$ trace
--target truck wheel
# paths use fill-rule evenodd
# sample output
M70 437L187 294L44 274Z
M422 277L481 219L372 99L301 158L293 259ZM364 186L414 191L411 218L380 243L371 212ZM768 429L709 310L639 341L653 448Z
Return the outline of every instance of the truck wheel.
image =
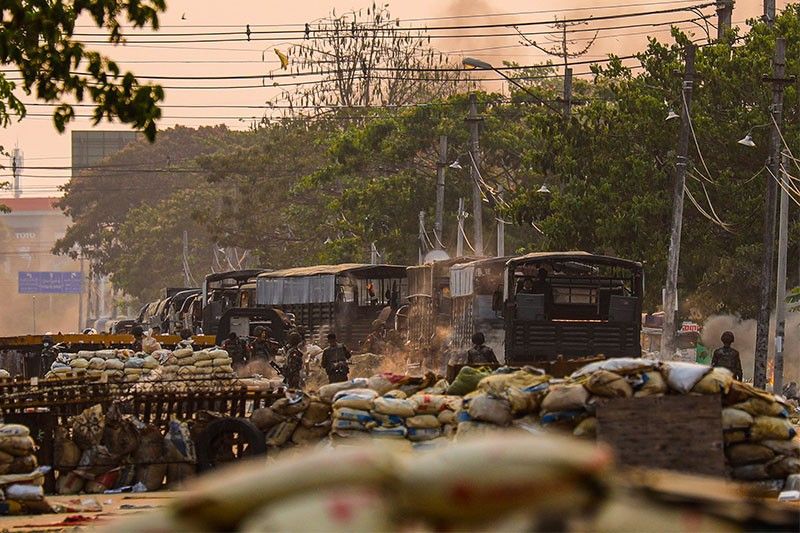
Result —
M198 472L201 472L242 458L266 454L266 448L265 435L253 424L248 420L241 418L223 418L210 423L200 435L196 444Z

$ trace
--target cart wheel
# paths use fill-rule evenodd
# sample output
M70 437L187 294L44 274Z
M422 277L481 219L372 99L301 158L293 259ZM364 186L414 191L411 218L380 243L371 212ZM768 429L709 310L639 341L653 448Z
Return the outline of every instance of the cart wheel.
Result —
M224 418L211 422L199 437L196 446L198 471L205 471L228 462L247 457L266 454L266 448L265 435L251 422L242 418Z

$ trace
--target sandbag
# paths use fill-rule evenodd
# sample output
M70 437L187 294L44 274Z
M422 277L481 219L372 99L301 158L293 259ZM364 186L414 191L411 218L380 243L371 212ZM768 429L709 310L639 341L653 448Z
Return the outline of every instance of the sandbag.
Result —
M770 479L770 475L767 470L764 463L733 467L732 476L734 479L748 481L756 481Z
M282 422L273 427L267 432L266 441L267 446L274 447L280 447L287 443L295 430L299 424L299 420L287 420L289 421Z
M383 426L375 426L370 429L370 435L375 437L384 438L395 438L404 439L407 435L407 428L404 426L393 426L389 427Z
M156 462L160 460L164 453L164 440L160 430L156 426L149 425L139 430L139 445L134 454L134 462L138 464L147 464Z
M203 524L207 530L229 531L234 530L241 520L256 509L264 508L276 501L285 502L287 497L299 494L317 494L326 489L340 490L344 487L363 486L387 486L394 480L398 467L391 452L381 447L366 446L355 448L344 447L336 450L317 450L270 463L260 461L238 464L198 479L191 492L174 501L176 516L182 519L189 517Z
M445 410L438 413L437 418L442 425L453 425L457 424L457 416L455 411Z
M78 464L81 454L80 448L69 438L68 429L61 427L56 429L54 437L54 468L61 472L66 472L75 468Z
M460 406L461 398L444 395L416 394L409 399L414 405L414 412L417 414L436 414L445 409L457 410Z
M383 427L392 427L401 426L405 424L406 418L396 415L388 415L377 412L373 410L370 414L375 422L379 425Z
M369 411L367 411L345 407L338 408L338 407L333 410L333 416L335 420L346 420L355 421L365 425L366 425L375 421Z
M382 373L371 376L368 380L367 388L374 390L380 395L382 395L396 388L398 384L405 376L388 373Z
M548 437L513 433L506 433L477 440L469 440L454 446L430 451L409 464L400 474L399 494L402 502L402 510L415 516L420 515L433 520L443 520L461 524L483 522L503 515L513 510L522 509L530 513L577 513L596 501L595 486L611 467L612 459L610 451L569 438Z
M749 428L747 429L742 429L723 431L723 441L726 446L738 443L742 443L748 441L750 436L750 432Z
M180 454L182 458L192 464L196 462L197 456L193 440L187 423L173 418L169 421L167 432L165 436L165 446L169 444L173 445Z
M548 381L550 377L546 375L536 373L532 373L524 370L518 370L510 373L493 374L482 379L478 384L476 389L489 393L495 396L503 396L509 388L523 389L535 386Z
M72 418L70 422L73 429L73 439L78 446L83 450L90 448L99 444L102 438L105 424L105 418L101 406L98 404L86 409L81 413Z
M110 359L105 361L105 370L124 370L124 362L116 359Z
M800 458L787 456L778 456L766 465L766 469L771 478L785 478L791 475L800 473Z
M379 489L369 487L344 487L340 489L333 489L294 496L254 512L241 527L241 531L248 532L278 531L287 532L325 531L346 533L355 532L392 531L398 529L391 519L392 515L390 507Z
M333 398L333 404L334 408L349 408L369 411L373 407L373 402L378 396L377 392L370 389L348 389L350 390L341 391L335 394Z
M109 471L119 466L119 459L110 452L105 446L98 445L84 451L77 467L73 472L88 480L94 479L98 475Z
M625 376L630 374L649 371L658 368L659 362L640 358L613 358L594 362L586 365L572 373L570 378L574 380L584 376L589 375L599 370L604 370Z
M760 442L760 444L772 450L777 455L800 457L800 436L797 435L789 440L764 440Z
M77 494L82 491L86 481L83 477L79 476L73 472L67 472L58 476L56 483L56 492L60 495L72 495Z
M786 418L788 417L788 411L783 405L776 401L768 401L762 398L750 398L745 401L735 404L731 407L747 412L753 416L766 416Z
M765 463L771 460L775 457L775 453L767 447L759 444L747 443L742 443L726 447L725 452L728 459L731 465L736 466L758 463Z
M19 436L17 437L0 437L0 451L2 451L13 456L17 457L34 454L35 449L35 444L33 440L30 436Z
M773 440L787 440L792 439L797 433L790 421L781 418L761 416L754 417L754 422L750 430L750 440L754 441Z
M485 394L479 394L469 399L467 411L472 419L491 423L500 426L506 426L510 424L512 419L510 403L506 400L495 398Z
M711 367L694 363L675 361L663 363L664 373L668 386L673 390L683 394L687 393L707 374L711 371Z
M88 369L101 370L106 369L106 360L102 358L98 357L94 357L89 360Z
M360 421L334 418L332 422L332 429L337 432L346 431L366 431L371 428L371 423Z
M315 426L330 419L331 415L331 405L318 401L310 401L308 406L301 419L301 424L308 428Z
M266 431L285 420L285 417L276 413L270 407L265 407L263 408L255 409L252 414L250 420L259 430Z
M468 366L464 366L460 370L453 382L447 389L447 395L453 395L464 396L477 388L479 382L484 378L490 375L490 371L482 369L478 369Z
M440 437L442 432L441 428L416 428L408 427L407 429L406 438L412 442L423 442L433 440Z
M26 437L30 435L30 431L28 427L20 424L8 424L0 423L0 438L7 437Z
M694 385L690 392L701 394L727 394L732 384L734 377L731 371L723 367L714 367Z
M117 405L113 404L106 415L102 442L114 456L125 456L135 451L139 444L139 436L137 426L131 418L121 414Z
M160 366L160 364L158 360L153 356L149 355L143 359L143 368L150 369L154 369Z
M15 457L13 461L7 466L7 474L27 474L33 472L38 466L38 462L35 455L25 455L23 456Z
M604 370L598 370L590 375L589 378L583 385L589 392L598 396L609 398L628 398L633 395L633 391L629 383L621 376L612 372Z
M137 482L143 484L148 491L154 491L159 490L162 486L168 470L168 465L163 463L158 464L151 464L137 467L137 472L136 476Z
M511 387L507 389L504 396L509 402L513 415L518 416L538 412L539 407L543 396L547 389L547 382L542 384L522 389L515 387Z
M583 420L577 425L573 431L573 436L592 439L596 438L597 434L597 430L598 422L596 417L590 417Z
M297 445L303 445L315 443L326 437L330 430L330 423L307 427L301 424L296 428L291 437L292 442Z
M759 389L748 383L734 380L731 384L730 390L728 392L724 397L724 404L729 405L744 402L752 398L759 398L767 402L773 402L775 399L774 395L763 390Z
M285 396L274 402L271 407L276 414L286 417L294 416L306 410L310 403L310 399L306 394L302 393L287 392Z
M723 430L748 429L753 424L754 420L752 416L745 412L734 408L726 408L722 410L722 424Z
M387 415L394 415L402 417L407 417L415 415L415 405L412 401L405 399L398 399L387 397L377 397L373 403L373 408L376 412Z
M12 484L3 488L6 499L18 501L40 501L44 499L44 494L43 487L41 486L25 484Z
M324 402L329 403L333 403L333 398L338 392L350 389L362 389L368 386L368 382L367 379L361 378L355 378L355 379L343 382L330 384L320 387L318 392L320 399Z
M195 475L195 458L188 457L180 450L168 436L165 439L164 445L165 453L164 457L167 464L166 479L167 485L171 488L175 488L180 486L187 480Z
M88 360L84 358L76 358L70 361L69 366L74 369L84 369L88 368L89 364Z
M589 397L588 391L581 385L573 384L569 385L557 385L551 386L547 394L542 401L541 409L546 412L552 412L571 411L579 409L583 409Z
M409 429L414 428L433 429L438 428L442 425L437 416L428 414L429 415L418 415L406 418L405 424Z

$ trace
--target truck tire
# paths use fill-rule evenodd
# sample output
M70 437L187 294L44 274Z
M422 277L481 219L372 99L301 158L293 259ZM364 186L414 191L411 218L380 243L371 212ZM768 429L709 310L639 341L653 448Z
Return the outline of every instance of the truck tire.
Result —
M265 435L247 419L227 417L211 422L208 426L200 435L196 443L197 461L198 472L202 472L223 464L243 458L267 454Z

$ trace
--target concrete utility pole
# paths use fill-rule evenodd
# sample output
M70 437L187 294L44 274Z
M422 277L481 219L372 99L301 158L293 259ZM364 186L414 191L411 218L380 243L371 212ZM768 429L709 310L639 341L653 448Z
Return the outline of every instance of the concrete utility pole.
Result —
M717 15L717 39L720 40L724 37L726 31L730 29L732 25L732 15L734 4L734 0L718 0L716 5Z
M436 249L442 249L443 221L445 182L445 170L447 166L447 152L448 140L446 135L441 135L439 145L439 159L437 167L437 181L436 194L435 215L434 232L436 240L434 244Z
M425 212L420 210L418 219L419 223L419 239L420 243L419 248L419 259L418 264L423 264L425 252L422 250L427 250L426 238L424 224Z
M783 154L783 170L781 174L782 185L780 195L780 204L779 227L777 280L776 301L775 363L773 370L773 390L780 393L783 387L784 349L785 333L786 291L788 240L789 197L785 188L789 181L786 170L790 163L787 154Z
M504 227L505 223L496 213L495 215L497 223L497 256L501 257L505 256L505 236ZM504 191L502 184L498 186L498 195L501 201L502 200Z
M482 197L479 182L478 170L481 162L479 145L480 125L482 118L478 116L477 109L477 97L475 93L470 93L469 98L469 115L467 119L470 131L470 153L471 157L470 166L470 176L472 180L473 192L473 207L474 247L475 255L479 256L483 254L483 234L482 211Z
M568 120L571 115L572 95L572 78L573 72L571 67L565 67L564 81L563 96L563 101L564 117Z
M464 221L466 217L464 206L464 199L459 197L459 203L457 219L458 226L457 239L456 257L463 257L464 253Z
M763 19L771 26L773 25L775 20L776 14L776 4L775 0L764 0L763 5Z
M775 281L774 261L776 232L777 184L780 174L780 163L782 143L780 129L782 122L782 115L784 86L789 80L785 77L785 38L777 37L776 42L772 77L764 77L764 81L773 83L773 102L771 108L771 131L769 156L764 208L763 249L759 306L754 359L754 377L753 382L756 387L765 388L767 376L769 333Z
M78 332L82 331L84 327L84 294L87 285L84 281L85 268L85 264L83 255L81 253L80 260L80 267L81 289L79 295L79 305L78 328Z
M664 304L664 325L662 333L661 354L662 358L671 359L675 353L677 285L679 266L684 198L685 180L688 162L688 153L690 130L690 114L693 85L695 77L694 59L696 50L694 45L688 45L685 50L685 69L683 79L683 96L684 102L681 115L681 127L678 141L676 171L673 195L673 209Z

